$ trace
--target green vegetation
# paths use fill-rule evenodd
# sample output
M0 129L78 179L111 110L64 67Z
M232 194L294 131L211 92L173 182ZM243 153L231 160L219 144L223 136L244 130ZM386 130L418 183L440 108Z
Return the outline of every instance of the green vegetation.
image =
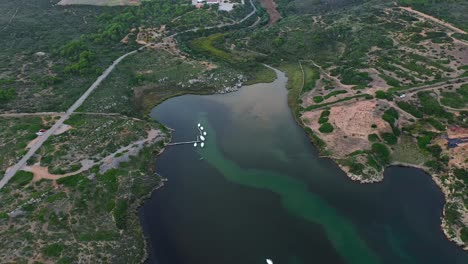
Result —
M114 212L114 217L117 228L122 229L124 229L126 225L127 218L128 212L128 202L125 200L118 200L115 207Z
M322 96L314 96L313 99L314 102L317 103L322 103L320 102L324 101L324 97Z
M380 99L384 99L390 101L394 100L393 99L393 95L390 93L382 91L378 90L380 91L376 91L375 96L376 94L376 98Z
M373 143L371 147L371 151L379 161L383 164L388 164L390 160L390 152L388 148L383 144L379 143Z
M328 118L330 114L330 111L329 110L326 110L322 111L322 112L319 119L318 123L321 124L327 123L329 119Z
M65 122L74 128L60 135L52 137L39 149L38 154L41 156L40 161L41 166L48 166L51 173L58 174L64 174L70 172L75 172L81 168L79 162L83 159L100 160L124 147L128 146L137 141L142 140L147 138L149 130L159 128L159 124L117 116L107 116L76 114ZM74 184L77 180L73 179L74 176L63 179L70 184Z
M15 90L10 88L11 89L0 89L0 103L5 103L14 98L16 94Z
M393 127L395 123L397 119L398 121L399 116L398 112L392 107L392 108L387 109L382 117L382 119L386 121Z
M43 253L46 258L54 262L60 262L59 258L63 259L76 260L82 252L76 243L82 241L89 243L99 243L85 252L88 257L108 263L120 261L124 258L126 263L138 262L143 254L144 246L143 237L138 218L135 213L143 198L147 196L154 188L160 185L160 177L155 176L153 162L154 153L160 150L159 144L153 144L142 149L138 156L132 157L129 162L124 164L117 170L111 170L102 175L97 172L94 179L90 181L87 177L91 171L79 175L67 177L57 180L60 188L54 188L51 181L44 180L30 184L23 190L7 185L0 193L2 204L0 211L0 223L1 227L8 225L11 231L1 233L4 240L0 241L0 248L12 252L16 246L10 241L18 241L18 235L35 245L35 241L52 241L56 243L43 246L38 245L38 249ZM17 220L15 226L10 226L3 216L21 206L27 213ZM16 259L31 258L35 251L27 248L22 248L23 255ZM103 256L102 253L108 252L109 248L114 248L113 254ZM33 204L27 203L32 197L36 198ZM33 229L29 232L32 223Z
M442 104L453 108L464 108L468 106L468 84L463 84L460 88L455 91L457 92L442 92L441 95L442 96L441 100L440 100Z
M393 150L390 157L392 161L412 164L419 165L423 164L431 158L427 154L420 149L413 138L407 135L403 134L400 140L397 145L392 146Z
M246 85L250 85L260 83L269 83L273 82L276 78L276 76L275 72L271 69L267 67L262 66L257 69L259 70L254 71L253 75L249 80L244 83Z
M440 105L435 97L431 95L431 93L426 91L422 91L417 93L418 98L420 101L421 107L420 109L424 114L437 117L440 118L452 119L454 115L448 112Z
M38 111L62 111L68 108L89 86L99 74L121 55L140 46L135 41L138 32L129 35L127 44L120 41L135 28L158 28L164 24L169 31L167 34L188 28L201 27L227 22L241 17L249 11L249 6L238 8L230 14L217 12L213 9L205 9L199 10L182 0L143 1L139 7L115 7L71 6L57 8L49 0L38 0L32 5L25 5L18 16L13 15L18 5L14 2L1 2L0 9L11 15L5 15L1 24L6 25L2 30L5 37L0 40L0 44L3 48L0 52L0 67L3 73L2 80L14 80L10 82L0 82L0 110L16 110L25 112ZM22 65L29 65L22 73ZM13 16L15 23L8 21ZM33 97L38 93L41 97Z
M319 69L316 67L310 64L305 62L301 62L302 68L304 71L304 82L303 93L310 91L315 88L317 80L320 78Z
M125 116L74 115L66 122L73 128L60 135L52 137L27 164L38 162L56 174L83 171L75 175L57 180L58 189L46 180L31 182L32 175L21 172L0 193L0 230L4 230L0 244L3 253L18 250L18 236L27 241L53 241L57 244L35 244L22 248L19 257L10 261L23 263L35 258L40 250L48 262L72 263L82 255L81 241L93 246L86 247L91 262L102 263L122 262L131 263L140 261L143 254L144 243L135 211L144 197L160 184L160 178L154 176L153 157L164 143L144 146L137 156L104 173L98 164L90 169L82 168L80 161L88 159L95 163L112 154L121 159L126 152L117 151L147 137L149 129L164 131L160 125L144 120L146 114L157 104L170 97L183 94L204 94L227 89L249 78L251 83L274 80L274 72L261 66L262 62L277 66L288 75L288 102L297 118L302 110L308 111L346 101L372 98L371 75L376 73L393 89L375 92L377 99L394 100L394 92L418 85L441 81L454 75L453 65L458 59L448 54L447 49L455 52L452 41L445 32L437 32L429 22L421 22L411 15L389 7L391 3L351 1L342 9L327 10L338 3L310 1L298 12L296 2L281 0L276 2L284 18L277 25L250 27L256 16L244 24L221 29L206 27L220 23L229 23L247 14L251 6L240 6L232 12L219 12L214 8L195 9L182 0L143 1L140 7L99 8L90 6L57 7L47 0L38 0L20 7L18 17L14 15L18 4L14 1L2 1L0 9L6 12L0 19L3 23L0 56L0 110L25 112L48 111L62 111L68 108L112 61L129 51L140 47L135 41L141 27L156 29L166 24L166 36L194 27L200 30L176 36L177 47L168 47L172 53L149 48L126 58L92 95L79 110L84 112L117 113ZM365 179L380 173L383 167L393 161L425 165L437 172L447 171L448 156L445 149L431 143L438 134L426 132L431 126L442 132L450 122L462 126L467 114L454 115L444 109L430 92L421 92L407 103L396 100L399 107L419 119L406 127L402 137L396 124L399 117L395 108L387 109L381 117L392 126L392 133L381 133L377 129L367 137L373 143L370 150L353 153L342 162L352 171ZM36 137L34 133L53 124L53 118L0 118L0 173L23 156L28 142ZM301 109L301 95L316 88L320 70L307 60L312 60L345 83L356 86L344 98L326 103L322 102L347 91L338 89L328 80L311 106ZM442 6L440 1L404 1L464 27L466 4L461 1L456 9L453 1ZM454 92L441 92L441 103L456 108L466 107L466 89L462 87ZM458 202L449 202L446 208L447 222L456 225L460 216ZM455 194L463 193L464 172L457 171L449 176ZM318 120L321 133L332 133L334 128L329 121L330 110L324 110ZM327 144L309 129L304 128L312 141L324 152ZM25 214L12 226L7 213L21 207ZM418 43L423 39L442 44L436 52ZM161 37L148 34L148 41L160 41ZM261 25L265 23L264 9L260 9ZM457 38L466 39L466 35L454 34ZM434 6L441 6L442 15ZM314 15L302 16L303 11ZM127 36L128 43L120 41Z
M10 181L9 184L11 184L21 186L27 185L33 179L33 175L31 172L23 171L18 171L13 177Z
M324 96L323 98L326 100L334 96L341 94L347 93L347 91L345 90L336 90L338 91L333 91Z
M333 127L330 123L326 122L327 123L323 123L319 128L319 131L322 133L329 133L333 132L334 128Z
M417 140L418 146L422 149L426 149L427 145L429 145L430 144L433 137L433 134L429 133L422 135L417 138Z
M221 67L214 69L209 69L199 61L184 60L164 51L145 51L136 54L121 63L117 67L101 85L84 103L80 110L87 112L110 112L139 117L149 112L154 106L170 97L187 93L196 94L212 93L217 90L226 86L232 87L242 79L241 73L228 67Z
M379 136L376 134L369 134L368 136L368 140L371 142L376 142L380 140Z
M434 16L440 19L447 21L464 30L468 32L468 16L466 10L468 10L468 3L462 0L444 1L413 0L399 0L397 1L404 5L408 5L415 9L420 11Z
M397 143L398 139L393 133L383 133L382 132L381 137L385 143L391 145L395 145Z
M425 120L425 121L435 128L440 131L445 131L446 128L445 125L438 121L437 119L433 118L428 118L426 119Z
M43 254L48 257L56 257L60 256L65 247L64 246L63 244L56 243L45 246L42 250Z
M214 34L207 37L204 37L196 39L191 43L194 50L198 52L202 52L202 53L206 52L207 54L219 59L229 62L233 63L238 59L229 53L222 50L214 46L216 42L220 42L226 37L227 33L220 33L218 34Z
M461 233L461 238L463 242L468 242L468 226L467 228L466 226L462 228Z
M43 128L47 128L53 124L51 120L49 122L43 123L40 117L22 117L18 118L0 118L0 127L2 128L0 131L0 175L2 175L6 169L15 163L17 159L25 154L27 145L30 141L37 137L35 133Z
M390 86L395 87L399 87L401 84L398 80L389 76L382 74L380 74L379 77L380 77Z
M411 103L402 101L397 101L396 104L403 110L407 112L417 118L422 118L423 116L423 114L418 107Z
M307 107L305 110L308 111L312 110L317 108L324 107L335 104L340 102L352 100L352 99L363 98L368 100L373 98L371 95L367 94L358 94L358 95L347 97L334 101L326 103L313 105Z
M299 97L302 93L303 85L303 75L299 64L293 63L288 64L279 65L279 69L285 72L288 78L287 88L288 90L288 104L294 112L298 112L299 102Z

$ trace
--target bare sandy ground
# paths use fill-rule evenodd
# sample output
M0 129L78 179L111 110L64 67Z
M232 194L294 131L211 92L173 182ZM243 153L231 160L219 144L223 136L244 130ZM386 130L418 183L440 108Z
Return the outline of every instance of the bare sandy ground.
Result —
M72 128L72 126L66 124L62 124L54 133L54 135L58 135L62 134L66 132Z
M304 112L301 118L304 124L313 130L314 132L319 133L320 138L326 142L327 148L333 152L336 158L344 157L349 154L355 151L370 148L370 144L368 140L368 135L373 133L386 132L391 132L390 125L381 118L381 113L375 110L378 108L377 104L383 104L375 100L370 101L362 101L351 104L338 106L332 106L330 110L329 122L334 126L334 131L328 134L320 133L318 129L320 125L318 122L322 110ZM374 123L377 127L375 128L371 127Z
M87 5L106 6L118 6L133 5L131 6L139 5L141 4L140 0L62 0L57 4L60 5L64 5L62 6L69 5Z
M463 143L465 144L460 144L457 148L451 149L449 151L449 158L450 156L449 165L451 167L462 168L467 169L468 167L468 161L467 163L468 155L468 143Z
M281 15L276 8L276 2L275 4L274 0L259 0L259 1L261 4L266 10L269 16L269 20L268 24L270 25L274 24L283 17Z
M379 76L380 72L373 68L369 68L367 69L363 69L359 71L364 72L365 72L369 73L369 77L373 79L372 80L370 83L370 84L372 88L364 92L373 94L378 90L387 90L385 89L392 87L389 85Z

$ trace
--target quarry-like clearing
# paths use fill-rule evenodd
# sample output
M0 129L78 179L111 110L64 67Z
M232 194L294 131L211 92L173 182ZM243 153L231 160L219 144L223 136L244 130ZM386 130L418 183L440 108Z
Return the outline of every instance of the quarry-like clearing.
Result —
M322 133L318 132L320 125L318 121L322 110L316 110L303 113L301 118L304 124L315 132L320 134L320 138L326 142L328 149L332 151L334 157L342 158L355 151L369 148L370 144L368 138L368 134L383 132L390 132L391 129L388 123L381 118L381 112L377 109L381 107L385 108L389 106L384 106L385 102L381 101L374 100L370 101L364 101L337 106L331 106L330 111L329 121L333 126L335 130L331 133ZM374 124L375 128L372 127Z

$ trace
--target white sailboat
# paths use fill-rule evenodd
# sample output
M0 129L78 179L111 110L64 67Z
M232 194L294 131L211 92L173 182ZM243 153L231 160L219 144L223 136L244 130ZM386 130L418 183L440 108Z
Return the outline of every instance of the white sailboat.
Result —
M270 259L266 259L266 263L269 264L273 264L273 261Z
M201 148L203 148L205 143L203 142L201 142L200 146L201 144Z
M195 141L194 146L195 147L197 147L197 143Z

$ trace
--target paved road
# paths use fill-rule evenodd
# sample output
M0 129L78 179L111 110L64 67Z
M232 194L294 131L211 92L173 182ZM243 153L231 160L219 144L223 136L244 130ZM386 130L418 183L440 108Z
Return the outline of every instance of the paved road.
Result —
M66 113L64 112L36 112L34 113L10 113L0 114L0 117L19 117L32 116L36 116L59 115L63 115Z
M14 165L7 170L4 176L0 181L0 189L2 189L17 172L19 170L24 166L25 166L27 162L54 132L78 109L89 96L100 84L114 69L120 62L128 56L134 54L152 44L153 43L148 44L148 45L141 47L137 50L132 51L127 53L123 55L117 59L105 70L103 74L99 76L96 80L76 102L71 106L51 128L44 133L36 143L31 146L26 154ZM257 9L251 0L249 0L253 10L252 12L242 19L236 22L227 24L222 24L215 26L207 27L204 29L220 28L234 25L242 23L256 13ZM190 32L196 32L200 28L196 28L173 34L168 37L173 37L179 34Z
M36 143L31 146L26 154L14 165L7 170L4 176L0 181L0 189L4 187L8 182L27 162L36 152L44 143L50 136L54 134L57 129L65 122L76 109L80 107L83 103L89 96L99 85L114 69L124 58L137 52L136 50L127 53L123 55L113 62L104 72L86 91L61 117L51 128L44 133Z

